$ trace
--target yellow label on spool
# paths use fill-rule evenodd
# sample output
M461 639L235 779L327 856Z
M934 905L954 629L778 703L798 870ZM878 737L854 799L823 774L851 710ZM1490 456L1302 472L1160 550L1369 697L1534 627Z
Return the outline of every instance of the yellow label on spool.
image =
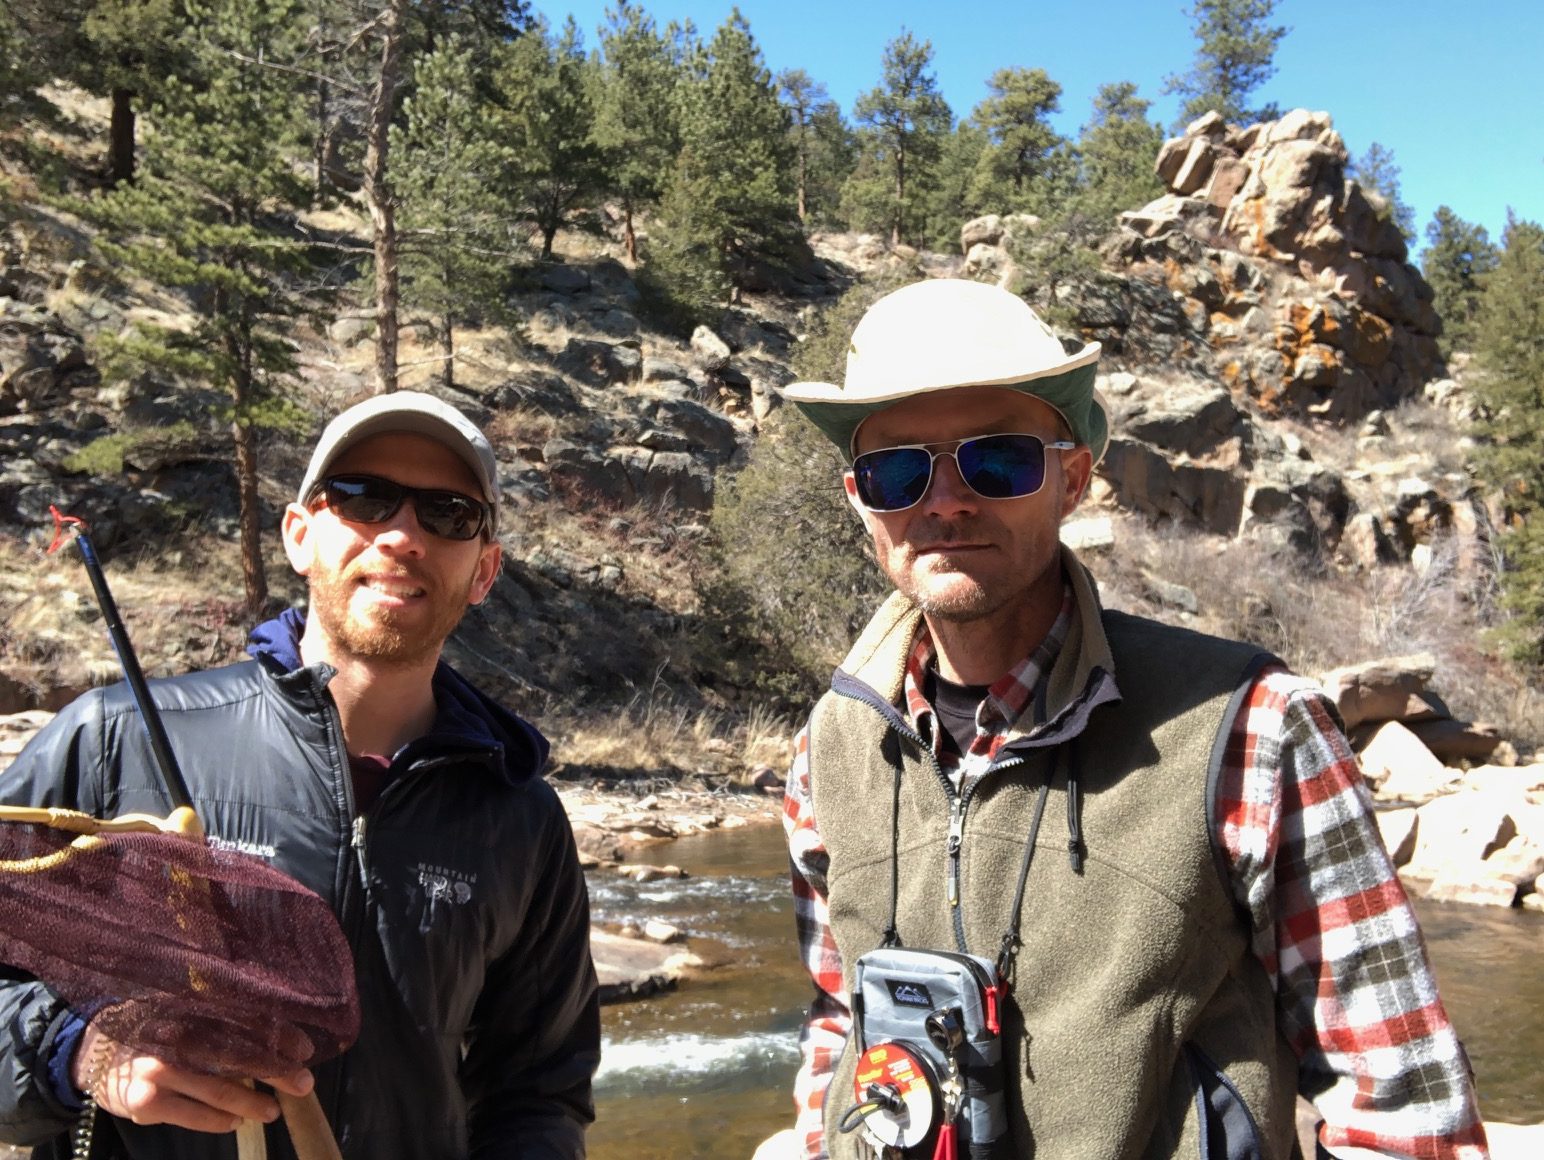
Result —
M866 1100L871 1087L887 1088L899 1099L901 1107L897 1110L881 1107L866 1116L863 1123L865 1133L880 1147L912 1148L926 1139L938 1118L938 1100L935 1080L925 1062L901 1043L887 1042L871 1046L858 1058L854 1081L854 1095L859 1102Z

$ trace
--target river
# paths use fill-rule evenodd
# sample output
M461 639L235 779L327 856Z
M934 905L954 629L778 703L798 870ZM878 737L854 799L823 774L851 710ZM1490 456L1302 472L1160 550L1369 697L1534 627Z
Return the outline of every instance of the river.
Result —
M681 866L692 875L684 880L638 884L602 873L591 876L592 908L599 923L660 916L692 934L694 950L722 943L724 965L660 998L605 1008L603 1057L596 1088L597 1120L589 1135L591 1160L748 1160L758 1142L792 1122L791 1079L797 1063L796 1037L811 988L796 955L781 828L772 824L684 839L648 850L639 860ZM1445 1003L1470 1054L1486 1119L1528 1123L1544 1121L1544 915L1471 906L1417 903Z

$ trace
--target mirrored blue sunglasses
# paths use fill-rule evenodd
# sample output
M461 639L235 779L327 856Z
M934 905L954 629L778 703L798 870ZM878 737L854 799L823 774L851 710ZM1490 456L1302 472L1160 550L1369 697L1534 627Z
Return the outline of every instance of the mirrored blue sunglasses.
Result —
M949 449L934 451L930 447L950 447L947 443L910 445L879 449L856 456L852 466L859 501L871 512L895 512L920 504L932 481L935 460L943 455L953 458L964 482L975 493L986 499L1018 498L1038 493L1045 481L1046 449L1069 450L1078 445L1068 440L1048 442L1032 434L1010 433L978 436L957 442Z

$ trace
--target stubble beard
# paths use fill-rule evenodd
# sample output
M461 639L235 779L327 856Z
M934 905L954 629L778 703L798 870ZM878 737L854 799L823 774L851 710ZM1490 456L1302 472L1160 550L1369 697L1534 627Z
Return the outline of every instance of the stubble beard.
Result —
M368 620L353 614L350 601L359 584L347 575L333 575L310 581L310 611L334 649L344 657L397 667L412 667L437 658L444 644L461 620L467 606L464 592L458 601L420 577L413 579L425 587L432 614L427 620L416 620L387 609L375 608Z
M897 588L929 618L946 622L963 624L989 618L1020 596L1021 592L989 589L959 570L945 573L933 572L932 576L948 575L964 577L969 581L969 586L953 585L947 591L933 592L925 579L920 582L897 583Z
M967 569L935 556L928 561L926 573L919 571L922 564L918 551L908 543L898 567L886 569L892 582L898 590L930 618L955 623L967 623L992 616L1017 595L1003 588L987 586ZM966 537L960 524L945 523L932 528L913 529L912 538L925 543ZM951 582L943 587L935 583L945 578Z

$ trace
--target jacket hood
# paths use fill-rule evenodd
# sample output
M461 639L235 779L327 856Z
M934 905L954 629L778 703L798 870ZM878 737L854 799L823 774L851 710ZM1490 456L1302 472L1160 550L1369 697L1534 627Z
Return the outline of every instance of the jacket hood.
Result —
M452 743L463 746L501 749L503 760L497 763L504 778L514 785L541 775L551 750L547 739L531 724L488 697L441 659L433 675L432 684L438 710L430 736L439 744ZM260 624L251 633L246 651L276 675L293 673L305 667L299 647L306 616L296 609L288 609L275 618ZM334 671L324 665L324 684Z

